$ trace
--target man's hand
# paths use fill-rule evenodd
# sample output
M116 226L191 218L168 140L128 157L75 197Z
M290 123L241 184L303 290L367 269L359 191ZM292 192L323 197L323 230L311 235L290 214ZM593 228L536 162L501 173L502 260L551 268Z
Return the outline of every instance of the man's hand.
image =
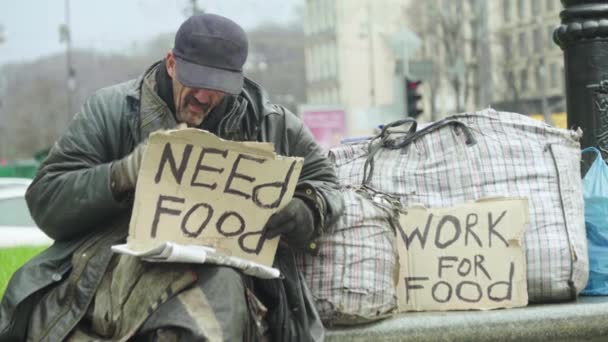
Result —
M123 158L112 163L111 170L111 181L113 194L116 199L120 199L127 193L134 190L137 182L138 174L140 169L143 156L147 146L147 139L142 142L128 155ZM179 130L187 128L185 122L177 125L174 129ZM158 130L162 132L166 130Z
M111 170L111 180L112 188L115 198L119 198L126 193L135 189L143 155L147 146L147 141L144 141L139 145L128 155L123 158L112 163Z
M312 209L300 198L294 197L287 206L272 216L270 218L266 225L265 232L265 237L268 239L273 238L279 235L283 235L287 243L294 247L305 247L313 236L314 230L314 215Z

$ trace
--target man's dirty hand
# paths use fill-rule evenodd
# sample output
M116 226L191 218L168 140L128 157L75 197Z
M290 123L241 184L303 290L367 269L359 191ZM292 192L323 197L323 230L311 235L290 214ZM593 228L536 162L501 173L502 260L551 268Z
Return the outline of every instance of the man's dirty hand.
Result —
M146 149L148 140L146 139L141 143L128 155L123 158L112 163L111 170L111 178L112 190L116 198L119 198L126 193L133 191L135 188L144 153ZM173 129L178 130L187 128L187 124L180 123ZM167 130L159 130L158 132Z
M268 239L273 238L279 235L283 236L285 242L294 247L305 247L314 234L314 215L312 209L300 198L294 197L288 205L272 216L270 218L266 225L265 232L265 237Z
M137 178L141 165L143 155L147 146L147 141L144 141L139 145L128 155L123 158L112 163L111 170L111 179L112 189L115 196L116 197L127 192L134 190L137 182Z

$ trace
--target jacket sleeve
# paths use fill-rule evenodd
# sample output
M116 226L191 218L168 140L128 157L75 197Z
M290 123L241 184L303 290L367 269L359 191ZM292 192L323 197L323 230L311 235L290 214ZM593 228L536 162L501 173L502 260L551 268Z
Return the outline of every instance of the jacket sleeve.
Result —
M36 177L26 193L26 199L33 218L38 225L47 235L56 240L67 240L85 235L103 219L126 213L129 205L116 201L113 197L110 186L110 165L113 153L110 148L109 139L120 139L116 123L111 120L110 114L117 118L117 113L109 113L107 101L103 101L98 93L90 98L72 120L63 136L52 147L47 158L41 166Z
M289 145L290 155L304 157L304 163L296 189L296 195L303 195L310 199L315 206L318 216L316 231L317 237L325 233L327 228L333 224L342 214L344 207L343 200L339 189L338 182L333 165L323 152L321 148L316 142L309 129L304 125L302 121L289 111L285 110L285 122L287 134L286 137ZM313 245L309 247L313 249L317 248Z

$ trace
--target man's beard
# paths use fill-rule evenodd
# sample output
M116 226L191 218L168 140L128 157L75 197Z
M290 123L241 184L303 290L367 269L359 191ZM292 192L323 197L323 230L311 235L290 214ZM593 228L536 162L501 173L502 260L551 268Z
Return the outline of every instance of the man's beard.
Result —
M201 125L204 120L207 116L211 108L211 103L205 103L199 102L192 94L184 99L183 105L180 111L179 120L187 124L191 127L197 127ZM190 104L191 104L203 110L201 113L195 112L197 113L191 112L189 108Z
M203 103L198 101L194 95L190 95L186 97L185 106L187 109L190 104L193 104L198 107L202 108L205 114L208 114L211 104L207 102L208 103Z

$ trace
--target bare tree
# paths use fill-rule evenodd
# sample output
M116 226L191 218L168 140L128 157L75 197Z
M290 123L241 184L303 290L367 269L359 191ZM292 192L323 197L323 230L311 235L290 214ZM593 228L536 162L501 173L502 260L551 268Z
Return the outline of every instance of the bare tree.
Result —
M426 54L423 58L430 59L435 67L433 76L431 80L431 88L439 87L444 78L451 88L456 101L456 111L463 111L471 96L473 90L477 83L475 76L478 71L478 63L473 57L480 44L481 36L475 26L481 24L477 11L478 7L474 6L467 11L464 10L465 0L424 0L426 1L413 1L407 10L410 18L411 28L422 38L423 44L433 44L432 53ZM431 89L433 98L438 90Z
M75 113L68 110L65 92L65 72L62 54L57 54L26 63L5 65L0 70L5 83L3 104L0 108L0 116L4 130L2 140L4 158L31 158L35 152L50 147L66 128L68 121ZM133 78L143 72L147 65L140 58L117 55L102 55L88 51L74 51L74 67L80 71L76 76L78 85L73 94L74 107L73 111L77 111L87 98L97 89Z

